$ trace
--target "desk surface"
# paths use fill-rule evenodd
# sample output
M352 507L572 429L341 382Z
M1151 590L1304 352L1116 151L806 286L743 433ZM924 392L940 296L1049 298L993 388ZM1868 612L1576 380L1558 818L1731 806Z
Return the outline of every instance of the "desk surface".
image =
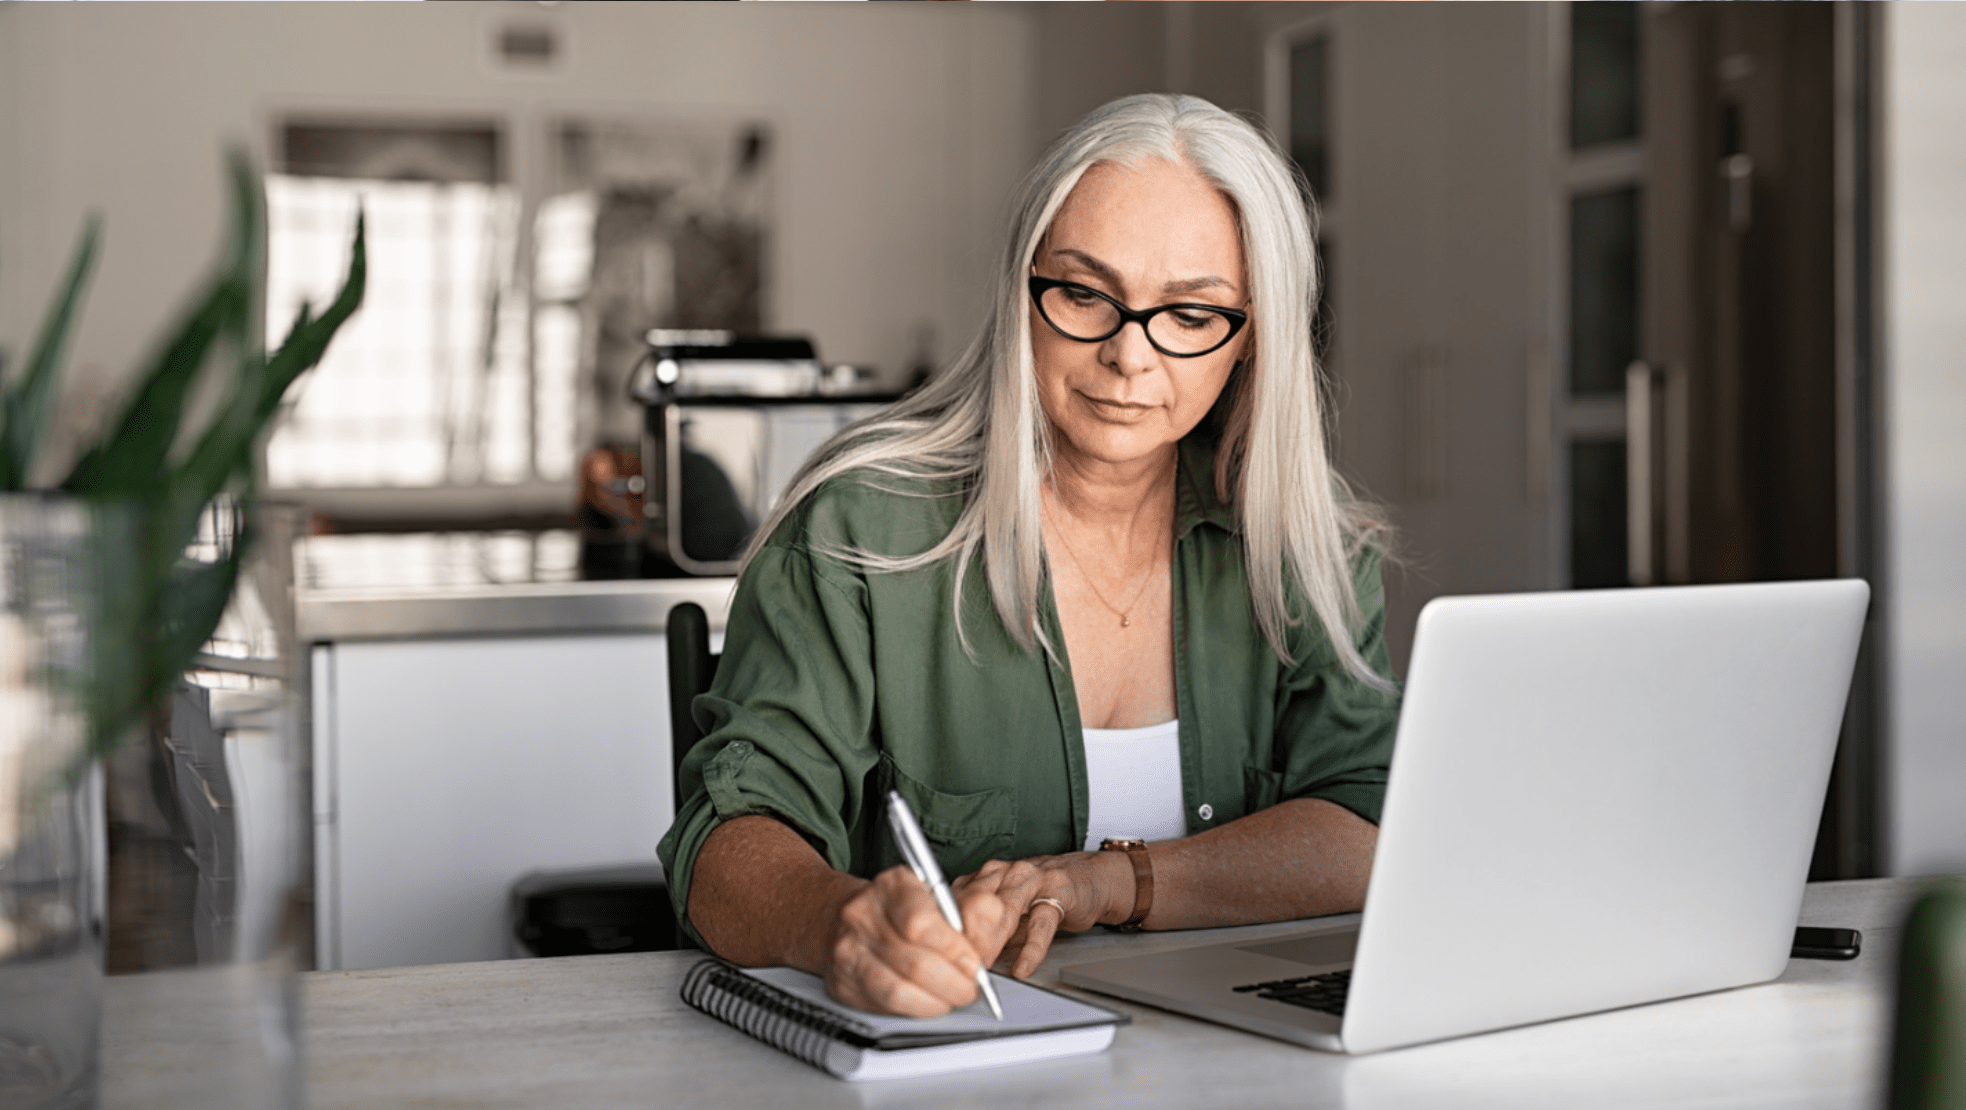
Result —
M1131 1110L1236 1106L1470 1107L1867 1107L1879 1101L1898 935L1920 880L1871 880L1810 886L1801 923L1861 928L1864 953L1851 963L1795 960L1774 983L1357 1058L1316 1052L1141 1006L1092 995L1134 1017L1109 1051L1095 1056L931 1079L858 1084L842 1083L683 1006L678 983L698 953L659 953L313 973L302 976L310 1102L314 1110L365 1108L767 1107L1116 1108ZM105 1031L105 1108L153 1106L138 1060L168 1055L170 1020L114 1022ZM1116 955L1290 932L1301 922L1227 930L1118 936L1101 932L1063 939L1037 980L1055 985L1058 967ZM111 995L136 984L111 978Z

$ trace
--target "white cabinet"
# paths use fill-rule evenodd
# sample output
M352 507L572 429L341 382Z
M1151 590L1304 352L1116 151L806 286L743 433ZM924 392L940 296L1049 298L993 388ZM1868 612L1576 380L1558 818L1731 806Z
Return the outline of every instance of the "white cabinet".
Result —
M673 816L665 637L651 633L585 634L340 642L318 646L314 654L317 960L321 968L362 968L492 959L511 956L506 899L511 883L528 870L650 861Z

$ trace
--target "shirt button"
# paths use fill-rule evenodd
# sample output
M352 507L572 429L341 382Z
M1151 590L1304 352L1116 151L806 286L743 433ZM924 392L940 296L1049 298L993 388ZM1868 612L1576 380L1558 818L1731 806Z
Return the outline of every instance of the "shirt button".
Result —
M733 754L742 755L750 753L752 746L748 741L739 740L734 742L730 745L730 749Z
M1197 812L1200 819L1204 821L1211 820L1214 814L1212 805L1204 803L1199 807Z

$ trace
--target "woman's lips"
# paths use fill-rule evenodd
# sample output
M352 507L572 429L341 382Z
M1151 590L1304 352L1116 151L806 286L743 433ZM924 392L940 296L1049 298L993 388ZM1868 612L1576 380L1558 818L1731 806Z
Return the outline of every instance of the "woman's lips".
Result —
M1081 393L1080 397L1096 415L1109 421L1127 423L1138 421L1159 407L1144 403L1119 401L1100 398Z

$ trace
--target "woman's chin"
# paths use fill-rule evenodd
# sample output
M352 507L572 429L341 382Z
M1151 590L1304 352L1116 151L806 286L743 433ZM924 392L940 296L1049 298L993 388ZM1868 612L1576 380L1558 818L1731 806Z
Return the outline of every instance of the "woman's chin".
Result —
M1062 461L1084 465L1127 466L1158 462L1171 456L1180 437L1157 421L1151 425L1135 424L1121 426L1103 421L1093 425L1058 430L1055 451Z

